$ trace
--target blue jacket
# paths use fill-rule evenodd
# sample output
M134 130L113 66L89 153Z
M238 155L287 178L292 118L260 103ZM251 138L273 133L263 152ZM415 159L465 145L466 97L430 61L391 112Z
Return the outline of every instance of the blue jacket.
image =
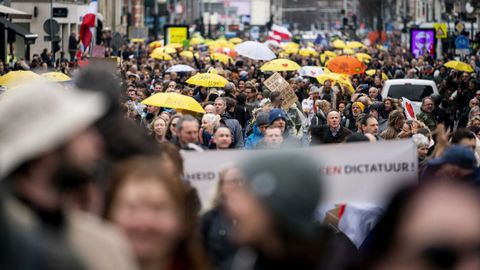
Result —
M259 129L255 123L253 126L253 133L249 135L246 139L245 144L245 149L255 149L258 144L263 140L264 136Z

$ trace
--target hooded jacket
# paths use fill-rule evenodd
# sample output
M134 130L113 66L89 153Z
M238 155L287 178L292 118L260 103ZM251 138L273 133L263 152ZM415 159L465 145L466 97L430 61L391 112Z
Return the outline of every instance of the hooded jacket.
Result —
M253 133L249 135L246 139L245 144L245 149L253 149L263 140L264 136L259 129L255 123L253 126Z
M242 128L238 120L232 118L228 113L224 113L226 114L221 115L221 121L231 130L233 137L233 142L234 148L243 148L244 146L244 140L243 135Z

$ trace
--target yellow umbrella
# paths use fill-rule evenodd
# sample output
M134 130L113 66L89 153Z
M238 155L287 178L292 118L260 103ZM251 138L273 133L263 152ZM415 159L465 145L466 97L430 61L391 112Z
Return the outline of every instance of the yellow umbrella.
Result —
M200 86L209 87L224 87L228 82L225 78L219 75L211 73L200 73L193 76L186 81L189 84Z
M163 45L163 41L159 40L155 41L149 43L149 47L152 49L159 47L162 47Z
M152 106L170 108L184 110L201 113L206 113L202 107L196 100L189 96L183 95L176 93L158 93L149 97L141 102L143 104Z
M19 70L17 71L11 71L4 75L0 77L0 85L8 88L12 88L23 84L26 84L37 81L44 81L45 79L41 76L31 71L27 71Z
M210 39L206 39L205 41L204 39L204 44L207 45L209 45L214 43L216 42Z
M233 59L229 56L221 53L213 53L211 56L212 59L215 60L219 61L225 64L233 63Z
M322 53L329 57L332 58L338 56L335 52L327 50L328 51L323 52L325 53Z
M365 73L370 76L374 76L377 72L378 71L374 69L370 69L365 72ZM382 80L387 80L389 79L387 75L386 74L382 72Z
M166 47L170 47L176 49L182 48L184 47L183 44L177 43L169 43L171 44L167 44Z
M49 81L58 82L70 81L71 79L69 76L61 72L50 72L46 73L42 73L44 74L40 75Z
M299 49L294 47L286 47L284 51L285 54L289 55L293 54L297 54L299 51Z
M290 60L286 59L275 59L273 60L268 62L263 65L260 69L263 71L295 71L301 68L298 64Z
M190 51L184 51L180 53L180 56L184 57L188 59L193 59L193 56L195 55L195 57L199 58L199 55L200 54L196 53L194 55L194 53Z
M243 42L243 40L237 37L233 37L235 38L231 38L229 41L229 42L234 44L238 44L242 42Z
M338 39L336 40L332 43L332 45L333 47L339 49L344 49L346 46L345 42L339 39Z
M154 53L158 53L169 54L176 53L176 49L172 47L164 47L160 48L157 48L153 50L152 54Z
M366 46L360 42L356 41L351 41L353 42L348 42L346 46L348 47L346 48L355 49L362 48L366 48Z
M190 45L196 45L200 44L204 42L205 41L198 37L193 37L190 41Z
M151 57L157 60L161 60L168 61L172 60L172 58L169 54L160 52L156 52L156 48L150 55L150 57Z
M310 47L314 47L314 43L310 42L307 42L307 46Z
M368 61L368 62L371 61L372 57L369 55L365 53L357 53L356 52L355 57L361 61L365 62Z
M472 66L466 63L459 61L451 60L453 61L449 61L443 65L445 66L445 67L454 69L460 71L469 72L473 72L474 70Z
M323 84L328 80L332 81L335 85L335 82L341 86L346 86L352 94L355 91L348 77L348 74L347 76L342 74L334 73L325 73L323 74L322 74L317 77L316 78L319 83Z
M309 47L307 48L303 48L299 50L299 55L307 57L310 56L318 56L318 54L315 50L315 49Z
M355 53L355 51L349 48L345 48L344 50L343 48L343 53L346 54L351 55Z

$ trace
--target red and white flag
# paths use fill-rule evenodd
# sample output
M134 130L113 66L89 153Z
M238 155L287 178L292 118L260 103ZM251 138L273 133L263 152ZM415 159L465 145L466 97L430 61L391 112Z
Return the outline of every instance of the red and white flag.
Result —
M274 33L270 31L268 34L268 40L271 40L277 42L279 44L281 43L282 39L279 35L275 35Z
M411 101L408 99L404 97L402 97L402 105L404 109L407 120L416 120L416 117L414 109Z
M80 27L79 35L80 45L80 49L77 53L77 58L79 58L87 52L91 45L93 37L93 33L92 28L95 27L96 19L96 15L98 11L98 4L97 0L91 0L89 4L88 11L83 17L82 23Z
M274 35L280 36L282 40L290 40L292 37L292 33L285 27L277 25L273 25L271 29Z

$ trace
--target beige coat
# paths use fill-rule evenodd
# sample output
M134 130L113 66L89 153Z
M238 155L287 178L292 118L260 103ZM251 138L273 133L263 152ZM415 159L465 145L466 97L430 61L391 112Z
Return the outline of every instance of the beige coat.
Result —
M124 235L111 225L97 217L93 215L76 210L68 210L66 213L66 222L65 239L75 252L77 256L88 269L93 270L137 270L138 268ZM12 221L20 226L32 229L38 226L38 221L32 211L21 202L13 198L9 198L5 200L5 207L7 214Z

